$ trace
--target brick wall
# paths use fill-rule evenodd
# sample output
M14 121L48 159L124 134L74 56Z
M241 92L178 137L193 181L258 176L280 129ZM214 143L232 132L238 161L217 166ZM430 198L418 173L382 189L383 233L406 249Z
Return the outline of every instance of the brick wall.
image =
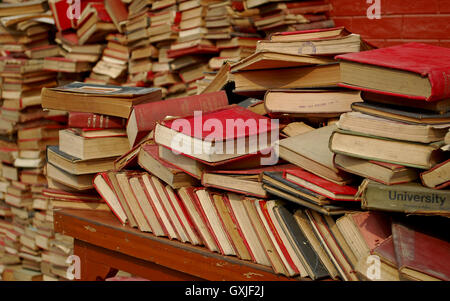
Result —
M334 6L331 15L337 26L344 26L354 33L360 34L368 41L379 47L383 47L390 46L412 41L429 43L446 47L450 47L450 0L381 0L381 19L375 19L371 20L366 17L367 10L371 4L366 3L366 0L327 0Z

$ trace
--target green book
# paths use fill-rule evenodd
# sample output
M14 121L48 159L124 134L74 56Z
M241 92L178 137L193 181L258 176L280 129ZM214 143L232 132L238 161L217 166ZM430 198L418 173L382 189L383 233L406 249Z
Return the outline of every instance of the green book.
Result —
M417 183L411 183L395 185L386 185L372 181L368 181L366 186L362 195L362 201L361 205L363 209L388 211L397 212L401 212L409 214L418 214L437 215L450 216L450 190L438 190L427 188Z

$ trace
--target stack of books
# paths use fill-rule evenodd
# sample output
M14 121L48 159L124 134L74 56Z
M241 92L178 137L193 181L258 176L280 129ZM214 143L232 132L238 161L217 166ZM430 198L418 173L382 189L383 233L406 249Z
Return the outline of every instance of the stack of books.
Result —
M53 208L69 208L99 210L109 210L102 200L93 188L93 180L96 173L105 171L113 168L115 159L130 149L125 130L126 112L134 104L160 100L161 94L160 90L155 88L137 89L133 87L105 86L75 82L65 86L42 90L43 108L59 108L69 112L68 128L63 130L59 131L59 146L48 146L46 173L49 184L44 194L49 198ZM61 99L66 99L62 103Z
M0 209L2 251L3 255L0 264L7 269L12 268L17 279L41 278L42 248L40 242L53 236L53 224L51 218L47 213L48 202L42 191L48 185L44 174L45 164L45 150L48 145L58 144L58 131L65 127L64 123L66 119L64 112L52 110L42 111L40 94L43 87L57 87L57 74L52 71L45 71L45 57L59 54L59 47L51 44L51 23L53 19L45 1L28 1L21 3L1 4L0 34L2 38L0 76L2 101L0 119L1 191Z
M445 147L445 138L450 126L448 92L443 88L447 79L441 75L449 68L441 60L450 55L447 48L438 47L417 43L410 43L376 50L339 56L342 72L342 86L363 90L363 102L352 104L353 111L342 115L330 139L330 150L335 153L334 164L339 169L367 178L362 194L362 206L366 209L395 211L412 213L449 215L449 191L444 189L449 185L450 179L448 153ZM391 53L396 53L396 61L389 60Z

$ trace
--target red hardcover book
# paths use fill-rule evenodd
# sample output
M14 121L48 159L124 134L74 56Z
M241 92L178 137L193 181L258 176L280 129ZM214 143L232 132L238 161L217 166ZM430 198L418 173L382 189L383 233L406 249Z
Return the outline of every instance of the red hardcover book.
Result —
M228 100L225 91L218 91L220 92L215 92L167 100L157 102L138 105L133 108L127 123L127 133L130 143L134 146L153 129L155 128L156 122L161 120L168 116L182 116L190 114L196 111L208 112L228 105Z
M182 212L178 213L181 221L184 220L186 221L182 223L187 231L187 233L190 238L192 244L194 245L198 245L202 244L202 239L191 218L186 208L179 195L176 191L173 191L177 202L179 207L181 211ZM166 190L168 190L172 188L170 186L166 186ZM187 229L190 228L190 231Z
M191 47L181 49L169 50L167 52L167 57L170 58L175 58L187 55L194 54L196 55L201 54L211 54L218 53L219 49L215 46L203 45L199 45Z
M398 265L395 252L395 248L393 239L392 235L386 239L377 247L371 252L374 256L375 255L379 256L381 260L390 265L394 267L397 267Z
M139 181L141 185L149 203L152 208L154 216L155 214L156 219L160 226L162 230L163 233L164 231L164 236L165 236L169 237L169 233L158 212L157 207L154 202L152 197L147 188L145 182L144 183L143 177L139 177Z
M112 200L115 196L118 200L118 198L114 188L106 172L101 172L103 173L98 173L94 179L93 183L95 188L109 207L114 214L119 220L122 224L126 223L128 218L122 205L120 201L114 202ZM102 185L106 185L108 187L102 187Z
M193 217L192 220L195 224L195 227L200 236L201 237L204 244L209 250L219 252L219 248L216 243L214 238L207 225L204 221L204 218L200 212L201 209L198 206L198 202L197 197L195 194L195 187L188 187L184 190L195 208L195 210L201 220L200 222L204 224L202 225L196 223ZM205 231L200 230L204 225Z
M125 128L126 123L126 119L124 118L110 116L92 113L76 112L69 112L68 121L68 127L73 128L82 128L86 129L90 128L103 129L116 129Z
M350 53L336 56L336 59L357 63L375 66L408 72L415 74L421 77L427 77L432 90L425 96L401 94L380 90L372 90L373 92L429 101L436 101L450 97L450 49L421 43L408 43L400 45L355 53ZM341 83L340 86L366 91L372 91L367 88Z
M170 225L173 230L173 234L169 232L169 237L180 240L181 242L181 237L175 224L174 219L177 218L175 212L170 204L170 198L168 197L163 184L157 177L151 176L149 178L154 189L154 191L161 205L163 212Z
M181 229L178 229L177 231L179 235L183 242L187 241L192 243L192 239L187 228L187 227L191 227L187 221L183 211L179 205L179 203L178 198L173 189L168 185L164 185L163 188L165 194L168 200L176 218L181 226ZM183 238L181 234L183 232L186 237L186 240L183 240Z
M59 31L63 31L72 28L72 23L70 19L69 19L67 15L67 11L69 10L69 5L68 1L64 0L55 0L51 1L48 1L49 6L52 12L53 17L55 21L55 24L58 30Z
M390 217L382 213L369 211L367 212L361 212L349 215L356 227L357 227L369 250L372 251L377 247L392 234Z
M297 276L300 272L290 256L289 253L284 244L275 227L267 209L267 205L266 201L261 201L260 200L259 205L270 228L274 237L275 237L276 241L286 260L294 272Z
M437 280L450 281L450 244L449 242L413 229L405 225L398 223L393 223L392 228L395 250L399 271L406 278L416 280ZM442 229L444 232L448 229Z
M355 195L358 191L356 187L351 186L347 185L342 185L342 186L315 175L304 170L300 168L296 168L283 171L283 177L287 180L317 193L327 197L333 200L348 201L355 201Z
M127 20L128 16L128 12L125 3L120 0L105 0L105 8L111 18L119 31L120 32L122 32L122 28L119 24L124 21Z

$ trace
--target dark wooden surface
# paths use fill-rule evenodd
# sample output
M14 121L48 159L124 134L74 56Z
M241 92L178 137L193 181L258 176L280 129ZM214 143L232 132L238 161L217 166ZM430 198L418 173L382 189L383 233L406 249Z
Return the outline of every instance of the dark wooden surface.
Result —
M106 277L113 275L117 269L125 271L150 280L210 280L219 281L223 280L238 281L249 280L253 281L262 280L266 281L297 280L274 274L271 268L238 259L232 256L224 256L210 251L203 247L193 246L189 244L155 236L121 224L111 212L63 209L55 212L54 217L55 231L75 238L75 244L74 253L81 258L81 280L102 280Z

